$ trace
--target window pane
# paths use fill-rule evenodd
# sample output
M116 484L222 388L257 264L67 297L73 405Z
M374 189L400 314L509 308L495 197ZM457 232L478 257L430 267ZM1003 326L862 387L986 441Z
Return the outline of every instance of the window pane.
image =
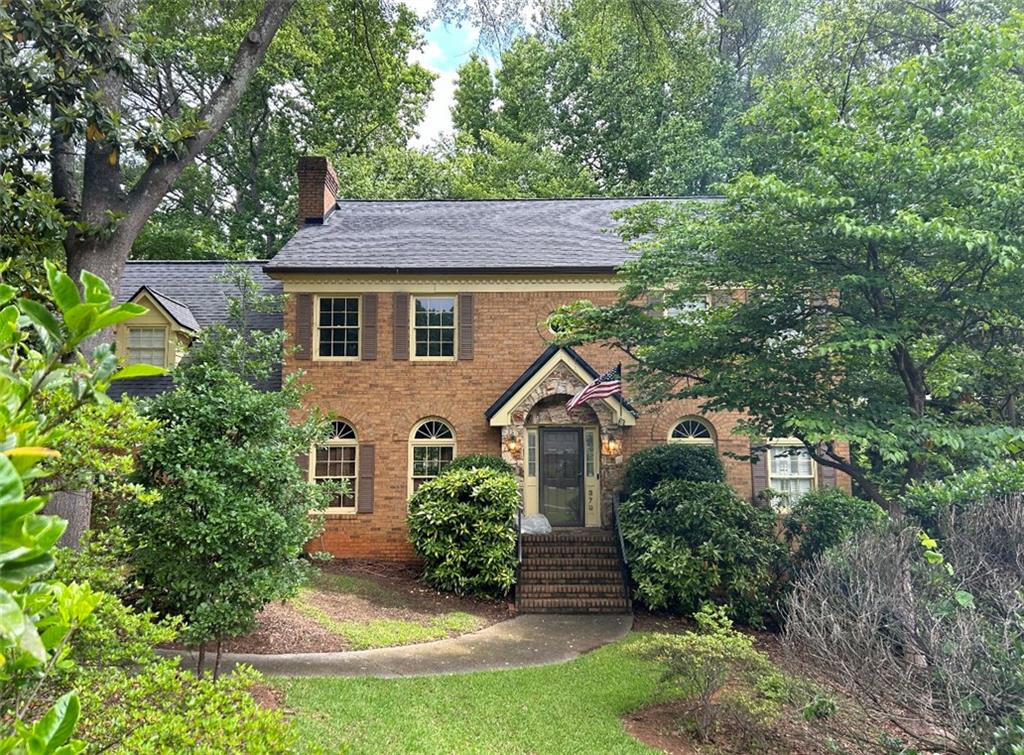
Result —
M359 329L359 297L323 297L319 299L318 340L318 355L325 357L358 357Z
M151 327L147 328L128 328L128 346L125 361L129 364L149 364L161 367L165 366L167 333L165 328L159 327Z
M454 313L456 300L452 297L415 297L414 302L414 333L415 355L419 357L454 357L455 325Z

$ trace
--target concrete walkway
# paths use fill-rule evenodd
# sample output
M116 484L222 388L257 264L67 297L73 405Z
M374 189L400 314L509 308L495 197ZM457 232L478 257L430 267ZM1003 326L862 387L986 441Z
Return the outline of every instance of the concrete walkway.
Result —
M624 637L632 626L632 615L549 615L521 615L470 634L429 643L360 651L266 655L258 654L225 654L222 659L222 672L240 663L248 664L267 674L290 676L365 676L388 678L464 673L540 666L572 660L584 653ZM183 652L183 663L194 668L197 659L192 652ZM207 653L207 661L212 668L212 654Z

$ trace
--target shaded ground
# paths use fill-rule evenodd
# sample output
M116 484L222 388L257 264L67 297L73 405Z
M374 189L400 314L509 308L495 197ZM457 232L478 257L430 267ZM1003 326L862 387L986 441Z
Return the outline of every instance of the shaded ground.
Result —
M350 563L330 563L319 567L312 584L291 601L268 605L257 619L257 628L251 634L224 643L224 652L265 654L345 651L408 644L446 638L477 630L509 617L507 604L439 594L419 581L416 572L408 568L390 565Z

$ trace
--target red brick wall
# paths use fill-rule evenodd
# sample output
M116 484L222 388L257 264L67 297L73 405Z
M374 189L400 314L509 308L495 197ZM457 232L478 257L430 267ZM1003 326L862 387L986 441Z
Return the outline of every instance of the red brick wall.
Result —
M305 370L304 381L312 387L305 403L350 421L361 443L375 443L376 461L373 513L329 517L323 536L309 545L312 550L326 550L341 558L406 559L414 557L404 527L408 486L408 437L414 425L423 418L434 416L447 420L455 430L458 455L473 453L500 454L500 429L489 425L484 412L548 345L550 334L541 323L557 305L583 298L606 303L614 298L613 292L474 292L475 356L474 360L437 362L395 361L392 357L392 293L379 294L378 331L378 358L374 361L323 361L286 359L285 372ZM624 431L621 464L638 449L665 442L671 426L683 415L699 413L695 402L675 402L652 408L643 408L635 426ZM748 439L730 434L740 417L737 412L704 416L715 428L729 483L744 497L751 497L750 463L733 460L724 452L749 453ZM604 371L622 359L618 352L590 344L578 350L597 371ZM295 297L288 300L285 322L288 333L294 333Z

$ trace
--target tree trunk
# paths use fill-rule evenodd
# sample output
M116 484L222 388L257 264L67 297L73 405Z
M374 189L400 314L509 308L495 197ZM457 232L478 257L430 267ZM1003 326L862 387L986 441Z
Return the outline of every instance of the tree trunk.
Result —
M131 249L131 241L116 237L105 240L84 237L71 231L64 243L67 260L67 273L77 282L82 271L87 271L100 277L106 282L116 300L119 295L125 265ZM81 344L80 351L90 357L95 348L104 343L112 343L113 337L113 329L106 329L95 334Z
M205 643L199 646L198 655L198 660L196 670L196 678L202 678L204 671L206 647Z
M216 644L216 653L213 674L213 680L216 681L219 676L220 667L222 656L222 640L218 637Z

